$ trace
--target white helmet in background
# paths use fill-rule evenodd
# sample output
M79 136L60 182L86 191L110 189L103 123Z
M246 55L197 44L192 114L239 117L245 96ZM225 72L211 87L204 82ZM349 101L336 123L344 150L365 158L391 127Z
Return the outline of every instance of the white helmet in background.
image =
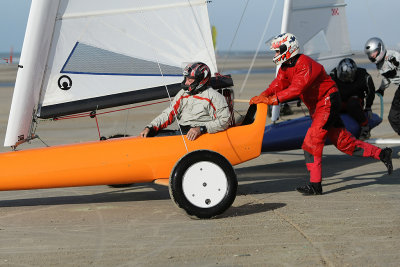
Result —
M368 40L365 45L364 50L365 53L368 57L370 61L374 63L378 63L382 60L384 59L386 53L386 49L383 42L380 38L374 37Z
M274 51L279 51L280 55L274 56L273 61L276 65L279 65L285 62L299 53L299 44L296 37L293 34L289 33L282 33L272 39L270 49Z

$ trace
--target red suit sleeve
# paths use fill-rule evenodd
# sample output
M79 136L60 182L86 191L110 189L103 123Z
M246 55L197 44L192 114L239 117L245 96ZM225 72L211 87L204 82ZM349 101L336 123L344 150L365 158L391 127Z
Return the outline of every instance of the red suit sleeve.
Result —
M293 75L292 80L289 87L285 90L283 90L277 93L277 97L280 102L284 102L293 99L297 98L303 94L304 90L311 86L316 75L312 75L312 66L311 62L305 61L301 61L303 62L298 61L298 64L296 64Z
M260 94L260 95L268 97L274 95L276 95L279 91L283 90L288 87L290 83L289 82L287 78L285 77L284 73L279 70L277 76L271 83L267 89Z

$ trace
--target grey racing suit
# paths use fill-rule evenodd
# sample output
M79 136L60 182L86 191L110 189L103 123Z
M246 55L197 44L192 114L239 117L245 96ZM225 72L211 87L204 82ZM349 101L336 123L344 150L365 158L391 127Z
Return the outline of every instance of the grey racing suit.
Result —
M380 73L383 77L381 84L377 92L381 92L383 94L384 90L392 83L399 86L396 91L393 99L390 111L388 117L390 123L394 131L400 135L400 74L400 53L396 51L392 50L387 50L385 57L382 61L376 64L376 66Z
M215 133L227 129L229 125L230 114L227 102L224 96L223 96L212 88L209 88L199 93L192 96L182 89L177 94L168 108L167 108L149 124L145 127L151 128L157 132L162 129L173 123L177 117L180 125L184 126L197 127L205 126L208 133Z

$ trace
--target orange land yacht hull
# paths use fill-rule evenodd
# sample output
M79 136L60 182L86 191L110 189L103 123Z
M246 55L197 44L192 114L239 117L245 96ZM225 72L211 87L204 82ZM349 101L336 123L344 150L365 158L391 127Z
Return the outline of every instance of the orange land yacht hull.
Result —
M174 136L149 138L131 137L43 148L8 152L0 154L1 174L0 190L15 190L98 185L156 182L163 184L168 184L168 180L175 165L187 153L198 150L210 150L218 153L225 157L233 166L260 156L267 112L267 106L263 104L258 104L256 117L252 124L233 127L225 131L214 134L204 134L194 141L187 140L185 136Z

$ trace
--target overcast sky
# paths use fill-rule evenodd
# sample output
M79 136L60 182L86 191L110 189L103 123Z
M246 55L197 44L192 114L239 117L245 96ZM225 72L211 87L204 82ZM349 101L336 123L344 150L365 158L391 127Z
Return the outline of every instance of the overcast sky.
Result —
M374 36L380 37L385 43L387 47L391 48L400 49L400 40L398 19L400 11L400 0L346 0L347 6L346 13L348 21L351 45L353 50L362 50L367 39ZM1 12L0 21L0 52L8 52L13 45L15 51L21 51L31 0L0 0L0 8ZM249 0L249 2L236 38L233 43L232 50L245 50L252 51L256 50L272 7L274 0ZM209 12L211 24L216 26L218 31L217 48L222 51L228 50L231 44L241 16L245 7L247 0L213 0L209 5ZM266 33L266 39L279 33L281 23L283 4L284 0L278 0L268 29Z

